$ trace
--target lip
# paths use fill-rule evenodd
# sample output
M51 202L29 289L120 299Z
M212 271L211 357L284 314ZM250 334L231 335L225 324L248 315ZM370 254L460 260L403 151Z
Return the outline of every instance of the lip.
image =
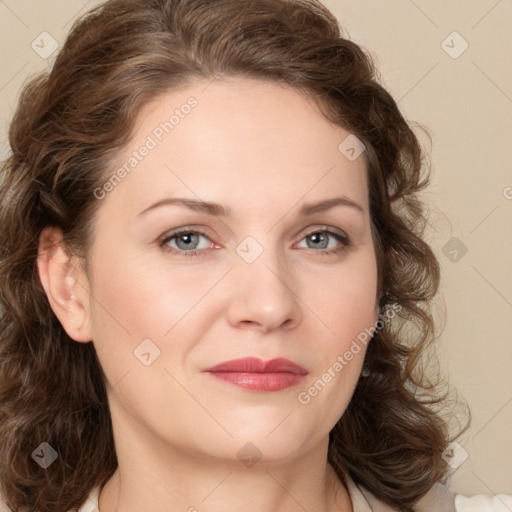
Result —
M206 369L202 371L215 378L248 390L261 391L278 391L296 385L303 380L309 372L304 368L290 360L283 358L278 358L266 361L253 357L248 357L239 359L228 361Z

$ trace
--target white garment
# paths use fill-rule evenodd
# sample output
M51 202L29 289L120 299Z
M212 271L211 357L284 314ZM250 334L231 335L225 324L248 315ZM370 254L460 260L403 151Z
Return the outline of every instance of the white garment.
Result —
M419 512L443 512L443 505L447 511L454 510L457 512L510 512L512 509L512 495L508 495L500 494L493 497L486 495L476 495L472 497L467 497L450 493L445 487L439 485L421 500ZM354 512L393 512L393 509L377 500L367 491L363 490L348 477L347 485ZM86 502L77 512L98 512L99 487L95 487L91 492Z
M477 495L470 497L452 493L444 485L438 484L417 503L417 508L418 512L442 512L446 511L465 512L512 512L512 495L499 494L495 496L485 495ZM367 491L358 487L349 477L347 480L347 486L352 502L354 512L391 512L395 510L378 500Z
M469 498L458 494L455 499L455 503L457 512L508 512L512 511L512 495L499 494L493 497L485 495L477 495Z

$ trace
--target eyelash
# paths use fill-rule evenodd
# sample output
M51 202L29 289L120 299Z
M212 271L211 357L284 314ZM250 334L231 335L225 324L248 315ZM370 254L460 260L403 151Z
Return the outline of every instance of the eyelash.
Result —
M160 240L159 245L166 252L180 256L190 257L200 255L200 253L205 251L205 249L187 251L181 250L177 250L168 246L167 243L183 234L190 234L201 235L209 240L209 238L204 232L187 229L181 229L166 235L165 238ZM349 237L330 230L326 228L322 229L316 229L308 232L303 236L301 240L311 235L321 233L325 233L332 236L342 244L334 249L326 249L317 251L313 249L312 250L323 256L329 256L337 254L345 250L352 245L352 243Z

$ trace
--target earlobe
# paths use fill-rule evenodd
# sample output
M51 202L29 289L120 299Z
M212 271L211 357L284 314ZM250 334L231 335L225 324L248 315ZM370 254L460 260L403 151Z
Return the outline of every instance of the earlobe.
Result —
M46 293L50 306L68 335L77 342L87 342L92 341L90 321L89 288L87 278L80 265L76 263L77 258L69 256L62 242L62 233L58 228L50 227L44 229L40 236L37 264L40 281Z

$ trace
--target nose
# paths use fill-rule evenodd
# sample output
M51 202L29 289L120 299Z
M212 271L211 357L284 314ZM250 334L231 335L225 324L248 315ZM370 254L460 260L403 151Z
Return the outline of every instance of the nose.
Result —
M227 314L229 323L234 327L268 332L279 328L288 330L296 327L302 319L301 301L296 289L296 283L293 276L293 272L282 259L266 250L257 260L251 263L241 261L231 273L231 286L228 310Z

